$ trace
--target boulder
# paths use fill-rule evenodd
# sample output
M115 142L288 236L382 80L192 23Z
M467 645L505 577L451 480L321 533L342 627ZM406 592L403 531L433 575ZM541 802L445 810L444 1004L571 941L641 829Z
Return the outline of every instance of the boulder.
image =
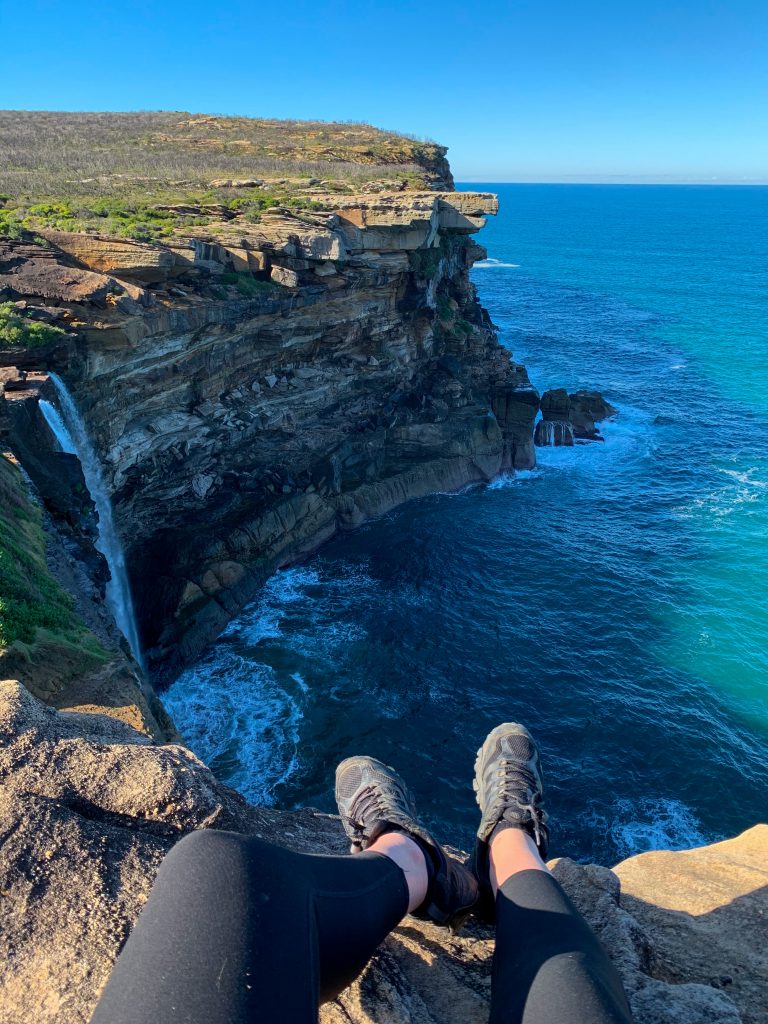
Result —
M163 282L183 272L189 265L189 260L185 265L172 250L160 245L90 234L49 230L43 230L39 233L53 246L90 270L120 278L124 277L144 283L156 283Z
M580 440L602 441L603 439L596 427L597 423L616 414L616 410L598 391L580 390L570 394L564 388L547 390L542 396L541 407L543 422L536 426L536 445L571 445L575 439ZM548 421L571 426L552 429L547 426Z
M47 250L39 246L17 245L12 242L0 241L0 299L42 299L46 302L63 303L85 303L105 307L108 295L124 291L117 281L103 274L65 265L52 250Z
M570 418L576 439L601 440L600 435L596 428L596 424L616 414L617 410L605 400L601 394L595 391L581 390L569 395L570 407Z
M541 399L541 411L544 420L569 421L570 417L570 398L565 388L547 390L543 393Z
M272 267L270 274L271 280L276 283L288 288L297 288L300 284L300 278L298 273L294 270L284 267L276 265Z

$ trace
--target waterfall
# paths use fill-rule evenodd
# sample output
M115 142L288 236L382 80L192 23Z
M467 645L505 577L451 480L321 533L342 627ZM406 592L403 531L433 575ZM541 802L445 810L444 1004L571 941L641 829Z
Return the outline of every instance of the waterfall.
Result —
M106 588L107 601L117 626L124 635L137 662L143 667L140 645L122 545L114 523L111 502L99 459L88 433L85 423L63 381L54 373L49 374L55 387L60 408L40 399L39 406L62 451L78 455L87 488L96 507L99 522L96 546L107 562L111 578Z
M38 405L48 425L53 433L58 444L59 450L65 453L77 455L78 453L73 440L57 408L51 403L44 399L39 399Z
M538 447L557 446L565 446L570 447L574 445L574 436L572 424L566 421L556 420L542 420L536 423L534 442Z

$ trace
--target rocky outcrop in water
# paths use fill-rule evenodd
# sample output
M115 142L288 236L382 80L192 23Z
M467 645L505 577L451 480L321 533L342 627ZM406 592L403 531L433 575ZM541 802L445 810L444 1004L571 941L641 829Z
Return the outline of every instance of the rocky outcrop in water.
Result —
M44 231L49 249L6 242L0 254L0 294L22 303L29 317L53 317L74 339L54 361L81 411L101 460L125 551L142 637L152 667L168 676L197 655L278 566L305 555L339 530L348 529L413 497L490 479L504 469L532 467L536 461L532 433L539 400L524 371L501 346L467 276L473 261L485 253L470 237L498 205L490 194L410 191L331 195L313 190L311 212L272 207L254 224L232 215L159 245L60 231Z
M541 447L574 447L574 434L572 426L569 422L558 420L551 420L541 419L536 425L534 436L535 445Z
M612 406L596 391L581 390L571 394L564 389L552 389L544 392L541 398L542 419L536 424L534 439L536 446L573 446L575 442L596 441L604 441L597 427L598 423L615 415L617 410Z
M36 700L18 682L0 682L0 871L4 915L0 943L0 1015L6 1024L86 1024L119 950L146 899L160 861L171 845L190 829L206 827L241 830L306 851L344 852L346 845L338 820L311 810L288 813L253 807L218 781L196 757L180 745L156 745L129 726L100 714L59 713ZM554 863L555 874L590 921L619 969L639 1024L764 1024L768 1019L764 997L768 980L768 826L762 825L729 842L682 853L643 854L622 863L614 870L562 860ZM382 947L361 979L321 1011L324 1024L367 1024L385 1019L395 1024L447 1024L486 1019L493 943L491 931L472 923L460 937L407 917Z

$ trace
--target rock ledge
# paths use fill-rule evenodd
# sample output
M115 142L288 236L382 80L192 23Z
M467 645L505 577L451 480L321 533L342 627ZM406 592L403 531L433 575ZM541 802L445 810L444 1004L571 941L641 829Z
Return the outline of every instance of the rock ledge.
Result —
M158 745L126 724L103 715L56 711L40 702L15 681L0 682L0 890L4 907L0 940L0 1016L5 1024L86 1024L118 952L145 901L161 859L174 842L191 829L207 827L236 829L308 851L342 852L345 844L337 820L309 809L289 814L253 807L221 783L191 752L176 744ZM555 874L594 927L619 968L638 1024L767 1024L765 995L768 971L768 825L758 825L737 839L692 851L644 854L621 863L615 871L562 859L553 863ZM490 931L473 923L457 938L430 924L407 918L385 943L361 979L321 1011L324 1024L391 1022L395 1024L448 1024L487 1019L493 941Z

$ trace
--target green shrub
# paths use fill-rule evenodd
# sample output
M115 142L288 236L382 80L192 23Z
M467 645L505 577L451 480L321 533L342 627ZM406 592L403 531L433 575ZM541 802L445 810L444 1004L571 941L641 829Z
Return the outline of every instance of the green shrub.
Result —
M67 334L63 329L32 320L25 316L10 302L0 303L0 346L15 346L31 348L45 346L63 338Z
M242 296L248 298L254 298L276 293L280 287L273 282L258 280L248 273L225 272L221 278L223 284L235 287Z
M424 278L430 278L434 277L438 270L442 255L439 248L413 250L409 255L410 265L414 273L418 276Z
M30 229L37 227L50 227L61 230L74 230L76 222L76 213L67 202L46 202L31 205L27 209L27 215L24 219L24 227Z
M10 210L5 210L0 208L0 236L17 240L23 238L23 223L16 211Z
M99 645L93 647L94 639L75 616L72 599L48 572L45 557L45 538L40 510L27 499L17 468L0 455L0 647L6 647L17 641L26 644L34 643L39 629L55 633L72 642L88 641L93 654L103 651Z
M437 308L438 318L442 321L451 322L455 317L455 313L448 299L444 296L439 296L437 300Z

